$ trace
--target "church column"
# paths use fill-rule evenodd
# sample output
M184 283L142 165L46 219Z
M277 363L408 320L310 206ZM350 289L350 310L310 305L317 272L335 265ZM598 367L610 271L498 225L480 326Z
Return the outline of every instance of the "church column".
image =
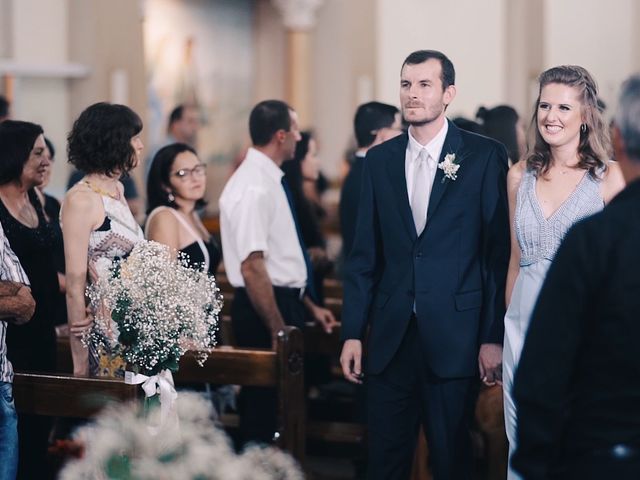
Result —
M311 75L311 58L312 54L311 39L311 31L315 25L315 13L324 0L271 0L283 17L283 23L287 29L287 66L285 92L287 102L297 111L302 128L310 127L312 120Z

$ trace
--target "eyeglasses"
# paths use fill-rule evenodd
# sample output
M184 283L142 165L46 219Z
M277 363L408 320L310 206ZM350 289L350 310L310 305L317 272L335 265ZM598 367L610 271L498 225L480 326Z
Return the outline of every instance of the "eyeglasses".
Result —
M194 168L190 169L181 169L176 171L170 174L181 180L185 180L186 178L190 176L193 178L200 178L205 176L206 172L206 166L203 164L197 164Z

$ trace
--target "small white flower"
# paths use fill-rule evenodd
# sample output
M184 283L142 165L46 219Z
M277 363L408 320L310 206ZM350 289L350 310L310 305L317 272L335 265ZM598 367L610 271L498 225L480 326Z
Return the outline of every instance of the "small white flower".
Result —
M457 172L460 166L456 161L456 156L453 152L448 154L446 154L444 160L438 164L438 168L443 170L444 174L443 182L447 179L454 181L457 179Z

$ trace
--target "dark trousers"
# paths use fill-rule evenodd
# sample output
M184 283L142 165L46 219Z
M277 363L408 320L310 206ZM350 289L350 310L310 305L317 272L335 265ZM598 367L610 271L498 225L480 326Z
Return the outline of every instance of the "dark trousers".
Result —
M469 428L478 381L475 377L456 379L441 379L434 375L427 366L422 354L416 319L412 318L399 348L391 362L380 374L367 375L368 427L369 442L368 463L368 479L385 480L393 479L404 480L409 479L420 423L424 428L429 448L429 461L434 480L466 480L472 478L473 467Z
M243 387L238 400L238 406L240 417L240 441L244 443L249 442L270 443L277 428L277 402L276 391L272 388L258 387ZM238 346L256 348L271 348L271 334L255 310L244 288L236 288L231 310L233 332ZM304 327L304 307L295 289L275 287L274 291L277 304L286 325L296 326L300 328Z
M47 454L50 433L53 425L53 419L49 417L19 413L18 418L19 461L17 480L23 480L40 479L45 480L54 476L48 471ZM34 341L29 348L17 348L13 346L9 348L8 356L12 363L14 370L19 371L51 373L56 372L55 332L46 336L44 341Z

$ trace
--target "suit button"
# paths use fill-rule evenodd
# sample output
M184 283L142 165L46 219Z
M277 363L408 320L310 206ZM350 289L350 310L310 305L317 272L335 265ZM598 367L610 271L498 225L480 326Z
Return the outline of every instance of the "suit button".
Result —
M416 258L421 258L422 256L422 252L418 252L416 255Z

